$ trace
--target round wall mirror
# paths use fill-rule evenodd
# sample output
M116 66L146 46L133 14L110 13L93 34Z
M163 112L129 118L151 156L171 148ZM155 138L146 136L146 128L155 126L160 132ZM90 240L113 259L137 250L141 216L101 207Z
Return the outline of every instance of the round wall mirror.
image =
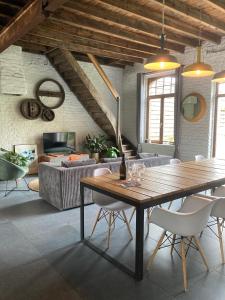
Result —
M181 112L183 116L187 121L192 122L196 122L200 120L205 114L206 110L206 102L203 96L197 93L190 93L192 94L187 95L182 102L181 108Z

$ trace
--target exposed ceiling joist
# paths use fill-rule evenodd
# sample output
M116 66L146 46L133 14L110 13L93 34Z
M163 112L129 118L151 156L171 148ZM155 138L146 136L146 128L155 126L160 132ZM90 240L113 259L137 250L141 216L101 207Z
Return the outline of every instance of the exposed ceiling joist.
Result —
M204 0L204 2L215 8L220 10L220 11L224 13L225 11L225 4L224 0Z
M54 48L59 48L63 46L64 48L69 50L72 51L84 53L90 53L101 57L105 57L114 58L120 60L124 60L128 61L135 62L143 63L143 59L141 58L131 56L124 53L117 52L113 52L110 48L106 50L104 49L99 49L97 45L94 46L90 44L89 46L85 45L76 44L72 42L67 41L67 42L60 40L48 39L50 38L34 36L30 34L25 35L21 40L26 42L30 42L35 44L39 44L47 46Z
M144 6L139 4L137 1L131 0L127 1L115 0L95 0L95 2L99 3L104 6L108 6L115 9L119 9L124 12L128 12L137 17L150 23L156 24L161 26L162 22L162 18L160 14L152 10L148 10ZM199 29L194 26L189 25L183 22L177 20L171 17L165 16L165 26L166 30L174 31L180 34L191 36L195 38L199 38ZM202 39L214 42L215 43L220 43L221 37L213 33L202 30L201 37Z
M140 50L129 49L111 45L104 43L92 40L85 39L80 37L75 37L75 38L71 35L66 34L62 32L57 31L48 29L49 30L44 30L40 28L30 33L30 35L38 37L42 37L46 38L50 40L56 40L62 43L77 45L89 46L99 48L97 49L107 50L113 52L129 55L135 57L143 58L145 57L149 57L149 53L138 51Z
M33 34L38 33L39 29L49 31L54 31L61 32L66 35L70 35L74 37L75 38L77 37L84 38L92 40L97 41L111 45L121 47L123 48L136 50L150 54L154 54L158 53L158 49L155 47L150 46L138 43L134 41L131 41L102 33L93 31L88 29L72 26L63 23L59 23L49 20L47 20L35 30L32 31Z
M67 11L62 9L56 12L50 19L60 23L64 23L72 26L84 28L90 30L94 32L99 32L107 35L121 38L143 44L154 46L158 48L160 47L160 43L159 38L157 38L134 32L128 31L125 29L116 27L115 25L109 25L98 20L89 19L83 15L79 15L74 12ZM167 50L168 49L183 53L184 51L184 46L166 40L165 46Z
M186 18L192 19L195 21L197 21L202 24L202 25L211 27L211 28L220 30L223 33L225 33L225 23L220 21L215 18L211 16L201 12L201 21L200 18L200 11L198 8L192 7L186 4L182 1L167 0L165 3L166 8L172 11L185 17ZM162 1L160 0L151 0L155 2L156 2L161 5L162 5ZM214 0L212 1L209 2L215 2ZM201 0L204 1L206 0Z
M10 22L10 23L1 30L0 35L0 52L4 51L7 48L18 40L30 30L45 19L46 15L43 10L43 2L40 0L33 0L28 2ZM58 7L66 2L65 0L48 0L44 8L48 11L51 12L57 9ZM14 3L14 1L11 2Z
M64 8L69 11L74 12L72 11L80 12L85 15L92 19L99 20L105 23L112 24L119 28L123 28L127 30L132 30L138 33L143 33L150 36L158 37L161 32L161 26L151 25L147 22L134 19L135 18L125 17L120 15L116 12L103 8L99 9L98 7L83 3L77 2L68 2ZM194 47L198 45L198 39L189 38L173 32L167 32L167 39L175 42L180 44L192 46Z

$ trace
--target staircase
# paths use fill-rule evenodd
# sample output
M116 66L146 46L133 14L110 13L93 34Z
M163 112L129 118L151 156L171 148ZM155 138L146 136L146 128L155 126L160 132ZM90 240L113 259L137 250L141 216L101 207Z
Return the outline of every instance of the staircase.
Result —
M125 157L128 159L135 159L137 154L137 150L136 148L126 137L122 136L122 152L125 153Z
M63 49L56 49L46 55L54 67L58 72L67 84L83 106L92 118L106 134L110 137L116 137L116 120L114 116L111 112L105 105L103 100L98 92L77 61L70 51ZM121 149L121 144L117 146Z

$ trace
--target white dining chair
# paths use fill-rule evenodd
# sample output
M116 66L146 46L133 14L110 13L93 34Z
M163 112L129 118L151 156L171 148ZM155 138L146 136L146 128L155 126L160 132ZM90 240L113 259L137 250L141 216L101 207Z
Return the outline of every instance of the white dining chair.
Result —
M213 196L215 196L219 198L216 203L213 207L212 209L211 216L213 219L213 221L208 223L208 228L210 228L213 233L217 236L219 240L221 256L222 264L225 264L224 250L223 241L223 231L225 228L225 186L221 186L217 188L216 188L214 192L213 191ZM217 235L216 233L212 228L215 225L217 225Z
M175 249L175 245L180 244L180 255L182 260L183 280L184 286L184 290L187 291L188 287L187 273L186 266L186 256L188 248L191 247L199 251L199 252L208 271L208 266L206 258L202 248L198 239L199 234L201 233L207 224L212 208L217 199L209 199L199 196L193 195L187 197L179 211L175 212L164 209L157 207L154 208L151 215L151 222L155 224L164 229L164 231L159 240L156 247L153 252L149 259L147 266L148 270L150 268L159 249L166 246L166 242L168 241L171 248L171 256L173 253L173 251ZM167 234L168 231L172 234Z
M174 158L172 159L170 159L170 165L176 165L181 163L182 161L180 159Z
M154 208L147 208L147 229L146 238L148 237L149 233L150 226L151 220L151 213L153 209ZM176 165L181 163L183 162L179 159L175 158L174 159L170 159L170 165ZM168 207L168 209L170 209L172 205L173 201L170 201ZM183 197L182 199L182 204L183 202ZM161 205L158 206L161 207Z
M203 155L199 154L195 155L195 161L199 161L206 160L206 159Z
M99 206L100 208L97 215L92 231L90 237L91 238L96 228L97 224L100 220L105 219L108 225L107 244L107 249L108 249L110 245L110 241L111 233L113 229L115 226L115 222L117 218L123 221L126 225L131 239L133 239L133 238L129 224L125 212L125 210L129 209L133 206L130 206L130 205L112 198L106 195L96 192L93 191L92 195L93 199L93 202ZM101 168L94 170L93 176L102 176L107 174L111 174L111 171L107 168Z

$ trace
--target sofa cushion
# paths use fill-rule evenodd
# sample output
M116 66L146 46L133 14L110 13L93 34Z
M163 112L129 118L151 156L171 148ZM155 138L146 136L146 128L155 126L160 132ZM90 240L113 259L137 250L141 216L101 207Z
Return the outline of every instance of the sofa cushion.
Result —
M158 154L156 153L147 153L141 152L143 153L138 153L138 158L143 159L153 157L158 157Z
M74 160L76 161L63 161L61 165L62 167L69 168L81 166L90 165L96 164L96 160L94 159L87 159L89 160L80 161Z

